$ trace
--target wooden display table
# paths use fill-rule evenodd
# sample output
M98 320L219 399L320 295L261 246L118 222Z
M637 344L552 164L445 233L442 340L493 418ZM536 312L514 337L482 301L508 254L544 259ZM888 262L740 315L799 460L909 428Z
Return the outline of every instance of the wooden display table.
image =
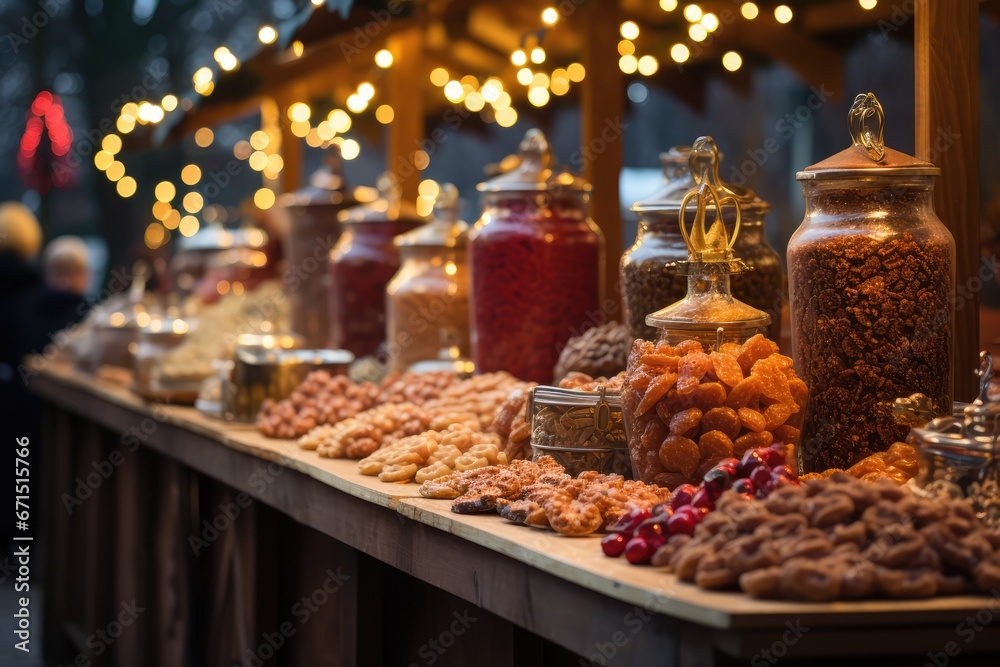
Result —
M840 666L846 657L868 656L873 664L919 665L956 646L965 661L977 655L993 666L1000 651L1000 622L969 635L960 624L1000 612L1000 597L953 597L926 601L813 604L756 601L738 594L705 592L661 572L602 556L597 537L569 538L505 522L500 517L451 514L449 502L420 498L416 485L388 484L357 474L355 461L323 459L289 441L266 439L251 426L227 423L185 407L150 404L122 387L78 374L67 366L51 365L29 385L49 403L44 446L47 471L46 647L50 661L69 665L95 632L108 626L132 600L144 610L93 664L140 665L477 665L648 665L807 664L820 655Z

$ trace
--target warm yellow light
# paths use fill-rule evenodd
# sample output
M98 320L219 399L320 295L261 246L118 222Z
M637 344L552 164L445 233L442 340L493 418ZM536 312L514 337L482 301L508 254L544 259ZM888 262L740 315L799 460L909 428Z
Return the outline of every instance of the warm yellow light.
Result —
M178 102L177 97L171 94L168 94L162 98L161 102L161 106L165 111L169 112L174 110L177 106Z
M451 79L444 87L444 93L446 98L450 101L454 103L460 102L464 95L464 90L459 82Z
M216 61L220 63L227 58L232 55L230 51L226 46L220 46L214 50L213 56Z
M534 74L532 79L531 86L536 87L548 88L550 83L548 75L543 72L539 72Z
M440 192L440 186L438 182L432 179L425 179L420 182L418 186L418 194L422 197L428 198L434 200Z
M550 94L546 88L534 87L528 91L528 101L533 105L537 107L541 107L548 103L550 98Z
M524 50L518 49L511 53L511 60L512 64L518 67L524 66L527 62L527 56Z
M323 120L315 128L318 135L323 141L327 141L332 140L336 133L329 120ZM273 171L269 166L267 171Z
M723 67L729 71L734 72L740 69L742 65L742 58L738 52L730 51L724 54L722 58Z
M691 4L684 7L683 13L684 17L688 22L693 23L700 21L703 15L703 10L698 4Z
M618 53L622 56L635 54L635 45L633 41L627 40L620 40L618 44Z
M531 62L536 64L540 64L545 62L546 57L546 53L542 47L536 47L531 50L530 57Z
M156 201L152 206L152 212L154 217L158 220L163 221L168 217L172 208L168 202Z
M878 0L859 0L859 4L863 10L869 10L874 9L877 5Z
M137 118L140 123L148 123L151 119L151 111L152 107L148 102L144 101L138 105L138 111Z
M166 229L171 230L177 229L181 220L181 214L175 209L171 209L167 216L163 219L163 224Z
M307 145L314 148L320 148L324 142L323 138L319 134L318 128L311 128L307 133L305 139Z
M136 103L130 102L125 104L124 104L120 112L120 117L125 118L127 117L133 121L136 120L139 114L139 107Z
M568 76L571 82L578 83L584 80L585 76L585 69L583 65L579 63L572 63L566 68Z
M105 173L108 179L113 182L120 180L125 174L125 168L123 163L119 161L114 161L106 168Z
M204 86L211 82L213 77L213 72L209 67L203 66L194 73L192 79L196 87L200 86Z
M113 155L109 152L102 150L96 153L94 157L94 164L97 169L103 171L107 169L115 160Z
M144 235L144 240L147 246L154 249L160 246L163 242L165 235L165 231L162 225L154 222L149 224L146 229Z
M196 131L195 136L195 143L200 147L205 148L211 145L214 140L214 133L210 128L204 127Z
M301 57L304 52L304 46L303 42L299 40L294 40L291 46L293 54L297 57Z
M517 121L518 115L513 107L506 107L496 111L496 122L502 127L512 127Z
M191 237L199 230L200 224L197 218L192 215L187 215L180 218L178 230L184 237Z
M639 73L645 76L652 76L658 71L659 64L656 58L651 55L645 55L640 58L637 66Z
M666 12L670 12L676 9L678 5L678 0L660 0L659 4L662 10Z
M358 142L352 139L346 139L341 145L341 154L344 160L352 160L359 156L360 152L360 146Z
M382 49L376 52L374 59L375 64L380 68L387 69L391 67L394 61L394 57L390 51L386 49Z
M690 56L690 52L687 46L680 43L672 45L670 52L671 57L675 62L680 63L686 62Z
M557 10L553 7L548 7L542 11L541 17L544 24L551 26L554 25L558 22L559 18L559 14Z
M204 202L202 196L196 192L189 192L184 197L182 201L183 208L189 213L197 213L203 208Z
M298 122L308 121L311 116L311 110L308 104L301 102L296 102L289 106L287 113L290 120Z
M272 173L279 173L283 168L283 158L278 154L273 154L268 156L266 170Z
M324 4L325 0L311 0L313 5L316 6L321 6Z
M193 186L201 180L202 173L200 168L194 164L188 164L181 170L181 179L185 184Z
M621 37L627 40L635 40L639 35L639 26L633 21L625 21L620 26L620 33Z
M290 129L293 135L300 138L306 137L311 127L308 121L293 121L290 125Z
M394 118L394 112L391 106L386 104L383 104L378 107L375 112L376 120L383 124L390 124Z
M510 94L506 92L501 92L496 101L492 103L495 109L499 110L500 109L506 108L511 106L512 100Z
M352 121L349 115L344 111L340 109L333 109L328 116L328 120L335 131L342 134L348 131L351 127Z
M413 153L413 164L418 170L423 171L429 166L429 154L423 150L418 150Z
M788 5L780 5L774 8L774 13L775 19L780 23L785 24L789 23L793 17L793 11Z
M351 95L347 98L346 105L351 112L358 113L363 112L367 107L368 103L363 97L356 93Z
M416 207L417 215L422 216L429 216L433 211L434 201L425 197L418 197L416 201Z
M626 56L622 56L619 60L619 66L622 72L628 74L632 74L636 72L638 67L638 61L634 55L628 55Z
M266 132L262 130L257 130L251 134L249 141L250 145L256 150L264 150L267 146L269 142L269 138Z
M484 108L486 103L484 98L481 93L474 91L465 98L465 106L471 111L476 112L480 111Z
M720 22L718 16L713 13L705 13L700 22L703 27L709 32L713 32L718 29Z
M103 138L101 146L103 150L113 155L117 154L122 149L122 142L120 137L115 134L109 134Z
M268 155L262 151L256 151L251 154L248 161L251 168L256 171L263 171L267 165Z
M176 189L173 183L166 181L162 181L156 185L154 192L156 198L159 202L168 203L172 201L176 195Z
M239 60L231 53L227 55L219 62L221 69L228 72L236 70L239 66Z
M268 188L260 188L255 193L253 198L256 206L263 210L269 209L275 203L275 195L273 191Z
M204 84L196 84L194 87L197 93L203 96L207 96L211 94L214 90L214 82L209 81L208 83Z
M116 188L119 195L125 198L130 197L135 194L137 187L135 179L130 176L125 176L117 181Z
M707 37L708 31L699 23L694 23L689 26L689 35L692 40L696 42L703 42Z
M525 67L518 70L516 77L518 82L523 85L527 86L532 82L533 76L533 72L529 68Z
M759 14L759 9L757 5L753 2L745 2L741 7L741 13L744 18L748 20L752 20L756 18Z
M233 152L235 157L238 159L244 160L248 158L252 151L250 143L245 140L239 140L234 146Z
M127 134L131 132L136 122L130 116L122 116L117 119L116 124L116 129L123 134Z
M374 97L375 93L375 88L370 82L364 82L358 85L357 93L360 97L366 101L370 101Z
M430 80L433 85L440 87L442 87L448 83L449 79L449 74L447 70L438 66L430 72Z
M553 76L550 87L551 93L558 96L564 95L568 92L570 87L568 78L563 77L557 78Z
M277 32L271 25L263 25L258 32L258 37L261 43L266 44L271 44L275 42L277 38Z
M503 91L500 82L497 80L488 80L483 86L480 91L480 93L485 101L491 104L497 100Z

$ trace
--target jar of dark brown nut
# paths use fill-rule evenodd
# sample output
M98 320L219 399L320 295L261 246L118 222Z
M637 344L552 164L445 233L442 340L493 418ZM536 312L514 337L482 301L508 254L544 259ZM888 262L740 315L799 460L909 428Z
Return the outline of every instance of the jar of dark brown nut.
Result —
M886 147L883 142L883 110L872 93L858 96L850 113L853 146L799 173L806 202L805 218L789 242L787 253L792 321L792 338L796 369L809 386L810 399L798 454L801 473L847 467L906 438L909 427L895 422L892 412L893 399L919 392L929 397L940 415L950 414L952 402L952 337L955 242L933 210L933 180L941 171L933 165Z

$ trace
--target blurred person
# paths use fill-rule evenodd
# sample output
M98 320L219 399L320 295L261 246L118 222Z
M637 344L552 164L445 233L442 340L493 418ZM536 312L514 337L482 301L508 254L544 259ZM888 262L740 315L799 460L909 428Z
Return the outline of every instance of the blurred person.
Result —
M45 337L81 320L87 309L87 304L83 296L88 288L90 265L88 248L81 238L74 236L60 236L48 243L42 255L42 262L44 270L44 287L40 290L37 305L37 325Z

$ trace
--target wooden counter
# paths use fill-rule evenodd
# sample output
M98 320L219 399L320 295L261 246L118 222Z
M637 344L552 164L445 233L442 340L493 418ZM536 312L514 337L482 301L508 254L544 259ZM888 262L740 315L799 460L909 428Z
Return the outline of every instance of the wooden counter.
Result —
M302 655L303 664L470 664L541 664L746 664L777 645L784 661L821 656L905 655L912 656L943 651L950 640L960 644L963 657L1000 652L1000 627L986 627L966 645L956 626L991 606L987 597L953 597L924 601L815 604L757 601L739 594L705 592L661 572L602 556L597 537L573 538L511 524L494 515L467 516L450 513L450 502L421 498L414 484L389 484L358 474L355 461L323 459L289 441L267 439L251 426L224 422L190 408L146 403L121 386L78 374L53 363L31 381L31 388L50 403L46 456L49 470L48 600L47 645L57 653L108 623L102 614L139 595L157 610L155 620L113 646L114 664L254 664L261 638L281 627L285 600L316 589L299 574L344 568L348 584L325 623L301 628L280 655ZM446 633L469 602L474 615L489 614L440 654L425 641ZM236 618L212 620L213 631L227 637L220 648L205 649L205 630L191 627L199 608L234 612ZM397 620L373 601L394 599L389 584L410 590L407 616ZM82 502L66 501L87 478L110 461L115 470ZM420 609L428 584L446 595ZM241 508L240 517L226 519L234 506ZM264 664L301 664L285 658ZM991 612L1000 610L999 592Z

